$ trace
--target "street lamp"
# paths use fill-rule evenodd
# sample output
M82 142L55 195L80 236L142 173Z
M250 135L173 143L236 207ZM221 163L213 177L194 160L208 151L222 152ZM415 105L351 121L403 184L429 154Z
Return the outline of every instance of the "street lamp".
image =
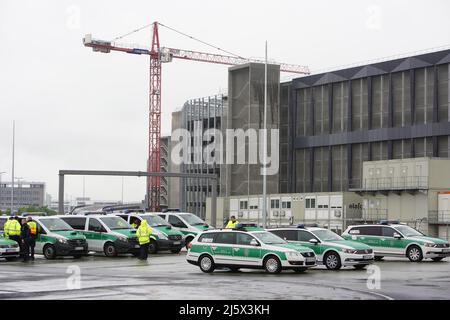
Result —
M16 179L18 183L18 190L19 190L17 198L18 199L17 204L18 208L20 208L22 196L21 180L23 180L23 178L21 177L14 177L15 181ZM14 180L13 183L14 185Z
M3 202L1 201L2 195L2 188L1 190L2 186L1 182L2 180L2 174L4 174L7 172L0 172L0 202Z

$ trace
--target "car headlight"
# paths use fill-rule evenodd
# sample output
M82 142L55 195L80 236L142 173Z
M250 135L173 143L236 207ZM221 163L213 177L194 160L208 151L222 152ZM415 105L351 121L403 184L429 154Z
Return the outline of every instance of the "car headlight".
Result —
M155 233L159 238L160 239L168 240L168 238L164 233L160 232L156 233Z
M288 257L293 258L299 258L303 256L298 252L294 251L290 251L286 253Z
M127 242L127 237L120 236L119 235L118 240L125 242Z
M58 242L65 244L67 243L67 239L61 238L60 239L59 237Z
M427 242L425 242L424 245L426 247L434 247L435 245L435 243Z
M353 249L344 249L346 248L342 249L342 252L349 254L354 254L358 251L357 250Z

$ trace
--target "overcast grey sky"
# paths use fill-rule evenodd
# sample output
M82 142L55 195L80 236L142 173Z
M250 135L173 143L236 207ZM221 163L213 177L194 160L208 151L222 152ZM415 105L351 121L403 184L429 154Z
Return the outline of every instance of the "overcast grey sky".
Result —
M350 1L261 1L225 0L193 1L180 0L164 1L65 1L24 1L0 0L0 171L6 171L3 180L11 180L11 136L12 120L16 119L16 176L30 180L47 182L47 191L55 198L57 194L57 172L61 169L145 170L147 155L149 60L147 56L138 56L115 53L106 54L94 53L82 45L82 38L87 32L98 38L110 39L156 20L218 46L247 57L262 57L264 53L264 40L269 42L269 57L280 62L307 65L314 70L450 44L450 0L413 1L409 0L371 1L358 0ZM170 134L170 113L181 107L186 99L211 95L225 90L227 85L227 67L186 61L175 61L163 66L162 134ZM86 177L86 195L96 199L111 200L121 198L121 178L104 178ZM211 52L209 48L163 29L159 33L163 46ZM141 200L145 192L145 179L125 178L124 201ZM82 177L68 178L66 189L68 196L82 196ZM150 28L120 41L148 46L150 42Z

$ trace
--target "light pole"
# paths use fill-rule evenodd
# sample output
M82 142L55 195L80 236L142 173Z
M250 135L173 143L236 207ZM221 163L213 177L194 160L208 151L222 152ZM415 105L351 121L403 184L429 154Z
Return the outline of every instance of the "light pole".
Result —
M18 192L19 190L17 197L18 201L17 202L18 208L20 208L22 197L22 191L21 184L21 180L23 180L23 178L21 177L15 177L16 181L17 179L18 185Z
M14 173L15 155L15 120L13 120L13 132L12 151L12 168L11 181L12 179L11 186L11 215L13 215L14 209Z
M123 190L124 186L124 178L122 175L121 180L121 204L123 204L123 192L124 188Z
M4 172L0 172L0 198L1 200L2 192L2 183L1 185L2 178L2 174L7 173L3 171ZM6 191L6 188L5 189Z
M264 126L263 133L264 131L263 154L263 193L262 219L263 228L266 228L267 203L267 184L266 167L267 143L267 40L265 43L265 55L264 78Z

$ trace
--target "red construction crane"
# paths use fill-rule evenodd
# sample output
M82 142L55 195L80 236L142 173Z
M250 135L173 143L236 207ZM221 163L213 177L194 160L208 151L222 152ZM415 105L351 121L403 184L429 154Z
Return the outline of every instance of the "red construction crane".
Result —
M150 55L150 82L149 105L149 154L147 164L147 172L160 172L160 145L161 123L161 67L162 63L171 62L173 58L226 65L237 65L251 62L264 63L264 61L252 59L248 59L238 56L214 54L180 49L160 47L158 28L159 25L166 27L179 33L184 34L154 21L153 26L152 40L150 48L142 47L137 47L121 44L117 44L112 41L93 39L90 34L86 35L83 42L86 47L90 47L96 52L108 53L111 51L119 51L132 54L145 55ZM148 208L152 211L159 211L160 207L160 177L148 177L147 182L147 202ZM306 75L310 73L308 67L288 64L280 64L280 71ZM131 33L144 29L141 28Z

